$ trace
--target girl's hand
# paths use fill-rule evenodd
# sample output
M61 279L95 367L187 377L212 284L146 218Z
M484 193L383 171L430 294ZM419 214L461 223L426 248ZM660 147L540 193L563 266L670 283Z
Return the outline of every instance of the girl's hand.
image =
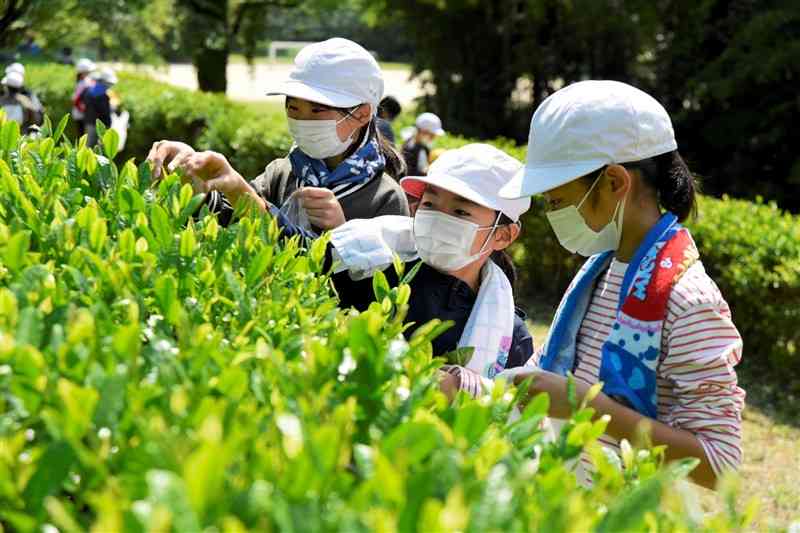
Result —
M193 155L195 151L192 147L187 144L176 141L161 140L154 143L153 144L146 160L151 164L153 179L157 180L161 178L164 165L167 165L167 171L172 172L182 164L185 159Z
M181 160L179 165L191 179L195 193L206 193L212 191L219 191L233 200L247 190L248 185L244 179L230 164L222 154L210 151L195 153Z
M331 190L323 188L311 187L304 187L298 191L302 205L306 211L310 222L316 227L325 230L333 229L345 223L346 220L340 203Z

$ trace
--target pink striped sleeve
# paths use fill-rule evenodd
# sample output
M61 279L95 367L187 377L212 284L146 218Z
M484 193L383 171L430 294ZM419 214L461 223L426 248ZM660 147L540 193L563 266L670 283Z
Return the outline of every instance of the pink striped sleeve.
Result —
M442 370L457 377L459 381L459 390L463 391L475 398L483 394L491 380L483 377L476 372L461 366L451 365L442 366Z
M713 283L701 269L698 275L687 275L675 288L670 299L670 314L664 332L668 337L664 339L667 349L659 367L659 376L672 383L675 401L663 421L672 426L690 431L698 438L714 471L719 475L725 470L738 468L742 459L741 428L741 414L744 407L745 392L739 387L735 368L742 355L742 339L731 318L730 309Z

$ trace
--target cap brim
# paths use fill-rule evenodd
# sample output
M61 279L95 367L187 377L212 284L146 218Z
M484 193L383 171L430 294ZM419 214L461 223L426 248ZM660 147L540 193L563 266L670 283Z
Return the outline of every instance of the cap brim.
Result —
M275 89L265 93L269 96L276 96L283 95L301 99L333 107L353 107L365 102L363 102L352 96L313 85L303 82L292 80L287 80L278 85Z
M515 199L544 193L563 185L602 167L610 163L603 160L594 160L562 165L536 166L532 167L524 166L499 192L500 197L508 199Z
M477 204L494 210L498 210L502 211L502 208L489 202L479 193L460 180L444 174L439 175L417 176L409 176L401 179L400 184L404 191L409 195L421 198L427 185L433 185L458 195Z

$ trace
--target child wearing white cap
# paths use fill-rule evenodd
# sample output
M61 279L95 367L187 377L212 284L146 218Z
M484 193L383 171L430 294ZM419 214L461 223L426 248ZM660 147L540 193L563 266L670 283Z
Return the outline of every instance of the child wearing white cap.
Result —
M166 163L170 169L184 168L198 191L209 192L208 203L210 209L219 213L224 224L229 221L235 204L243 197L251 198L259 208L277 215L280 207L291 201L302 207L313 231L326 230L342 225L346 220L384 215L408 215L408 206L404 194L392 176L400 176L404 171L403 159L392 146L382 138L376 126L376 114L384 89L382 73L373 56L359 45L346 39L336 38L304 47L295 59L295 66L289 78L268 94L284 96L289 130L295 142L288 156L271 162L260 176L249 182L236 172L221 154L210 152L195 153L192 148L182 143L161 141L154 144L147 159L153 164L155 178L160 175L162 165Z
M460 348L472 349L472 355L463 363L477 375L489 379L504 369L521 365L533 354L533 341L525 325L524 315L515 308L512 286L515 277L513 266L504 251L520 234L519 218L530 206L529 198L510 200L499 197L498 190L511 179L521 166L517 160L490 145L472 144L444 153L431 167L427 177L406 177L400 182L404 189L419 192L423 198L414 218L393 216L350 221L331 232L331 259L335 265L333 280L343 306L365 310L374 299L371 276L378 271L384 271L391 285L399 282L392 266L395 254L408 264L406 272L421 261L418 271L410 283L411 293L406 321L413 324L405 333L408 337L419 327L434 319L453 321L453 326L433 341L433 355L441 356Z
M96 67L95 63L91 60L87 58L81 58L76 65L76 83L72 98L72 105L71 116L78 126L78 133L81 137L85 132L84 116L86 109L86 103L83 99L85 92L94 85L94 80L91 75L95 71Z
M6 73L0 82L1 89L0 96L0 105L5 112L7 118L20 124L21 130L26 133L36 126L41 124L43 119L42 108L38 98L25 88L24 79L24 68L20 63L15 63L6 68Z
M425 175L428 171L431 146L436 137L444 135L441 119L433 113L427 112L421 114L416 118L414 132L404 143L402 147L402 152L406 162L408 176L414 176Z
M524 369L503 374L518 383L533 376L530 393L549 393L551 417L564 418L569 415L566 373L574 374L580 398L594 383L603 382L602 392L590 402L598 417L611 416L601 444L618 452L620 440L636 441L642 428L653 445L666 445L666 459L697 458L700 462L690 476L697 483L712 488L723 471L737 468L741 460L741 417L745 394L738 386L735 367L742 355L742 341L719 289L704 270L690 232L680 224L695 210L695 181L678 152L671 121L665 109L649 95L629 85L612 81L585 81L560 89L541 104L532 119L526 167L499 193L507 198L543 194L550 208L546 215L560 243L567 249L589 257L562 299L543 349ZM592 460L582 457L577 473L585 483L591 483Z
M92 72L93 83L82 94L81 101L85 104L83 121L88 140L88 146L95 146L100 140L95 127L98 120L108 128L113 126L113 118L117 111L119 100L112 88L117 84L118 80L117 76L113 69L106 67Z

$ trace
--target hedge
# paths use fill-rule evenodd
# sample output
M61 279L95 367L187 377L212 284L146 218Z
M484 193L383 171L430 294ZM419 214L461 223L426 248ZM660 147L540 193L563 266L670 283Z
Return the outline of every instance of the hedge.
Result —
M160 83L140 74L121 72L114 91L119 94L132 119L125 148L119 157L123 160L132 157L143 159L148 153L153 142L165 138L183 141L199 149L212 149L225 154L243 175L254 177L261 172L268 162L287 153L292 143L283 116L261 115L246 105L233 102L221 95L195 92ZM47 113L55 120L69 113L71 96L75 81L73 68L60 65L32 65L26 71L27 85L36 90L47 109ZM73 139L77 131L71 122L65 132Z
M786 371L800 366L800 221L769 204L702 197L698 219L689 224L699 245L706 269L715 278L734 313L734 318L745 339L744 367L770 371L794 378L793 388L800 391L800 371ZM199 148L211 148L226 154L245 175L254 176L272 159L285 154L291 142L282 116L259 116L250 109L219 96L190 92L142 77L123 73L117 89L135 121L130 132L130 140L123 156L144 158L153 140L167 138L183 140ZM555 304L579 265L579 258L566 254L558 244L544 217L542 204L535 200L534 207L524 219L522 239L513 251L521 274L520 293L523 301ZM40 91L53 116L61 116L67 109L72 74L68 68L56 65L29 68L30 84ZM525 149L505 138L488 141L521 160L525 159ZM448 134L436 143L442 147L457 147L476 140ZM412 117L405 113L397 123L407 125Z
M0 529L15 531L332 531L414 531L733 530L749 522L734 506L713 517L691 513L694 491L679 483L694 461L661 465L662 450L625 450L624 470L601 451L596 441L608 420L591 421L591 410L579 409L554 442L547 442L539 425L549 404L544 394L533 399L518 421L508 421L517 395L498 386L492 397L478 401L461 396L452 407L438 390L430 341L438 330L433 322L407 343L402 334L410 287L390 287L381 276L375 279L377 301L364 313L339 309L324 271L324 238L303 252L296 240L280 241L276 224L265 215L245 214L238 224L223 229L205 209L198 220L192 216L202 199L173 174L154 187L147 165L114 164L116 133L101 132L106 157L63 139L64 120L56 127L46 123L41 138L20 138L17 123L0 121L0 413ZM599 467L593 490L580 489L566 464L584 449L591 453Z

